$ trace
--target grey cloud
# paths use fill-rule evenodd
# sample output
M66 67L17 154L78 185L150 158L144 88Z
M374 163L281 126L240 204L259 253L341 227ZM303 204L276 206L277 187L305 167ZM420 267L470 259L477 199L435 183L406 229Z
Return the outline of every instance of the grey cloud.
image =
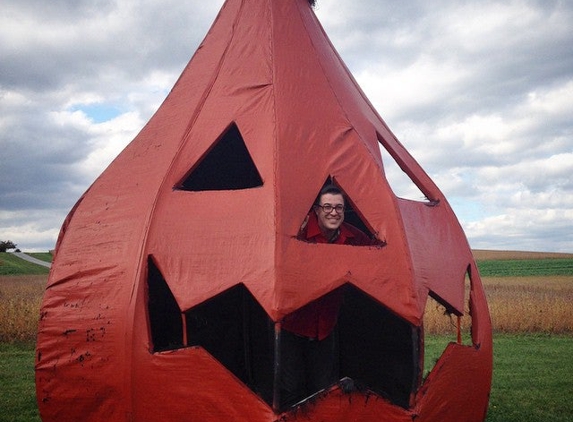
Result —
M92 18L95 16L107 13L114 8L116 1L110 0L52 0L48 2L40 0L20 0L16 2L10 2L5 6L13 17L25 18L31 16L38 16L64 23L74 19L74 21Z
M424 5L410 2L407 8L391 7L384 2L355 2L351 6L343 5L341 13L350 14L348 21L341 19L332 25L342 55L355 72L378 63L384 63L397 69L407 67L424 55L430 57L437 63L448 63L467 72L467 76L458 82L450 81L455 91L441 102L434 104L431 110L423 107L405 109L403 113L413 119L433 119L446 113L459 117L469 111L489 110L493 107L500 107L500 97L503 104L519 102L532 85L544 85L550 81L567 79L573 64L573 58L570 47L571 32L569 23L573 18L572 6L561 2L551 2L541 5L535 2L526 2L521 6L531 8L536 14L536 27L524 27L514 24L515 32L493 32L481 39L477 37L466 39L458 36L452 28L465 26L463 19L473 20L475 16L455 12L456 21L452 21L450 12L474 2L451 3L441 2ZM519 7L516 5L512 19L519 23ZM489 2L481 2L480 6L486 7ZM372 13L373 9L386 13ZM561 27L555 28L553 23L558 23Z
M34 209L60 207L62 202L68 203L70 185L78 184L82 177L73 167L89 153L88 135L84 132L69 126L62 127L54 123L46 111L49 106L44 103L30 107L22 107L18 110L12 110L13 114L6 112L0 119L2 130L0 134L0 143L2 150L0 157L0 201L2 208L12 210L30 208ZM84 184L89 182L84 180Z
M199 9L204 13L197 13L197 5L192 2L180 4L165 2L146 2L142 3L123 1L78 2L61 0L54 2L14 2L11 6L12 14L26 18L21 30L27 34L12 47L8 41L0 50L0 87L41 91L56 90L65 85L88 86L113 71L113 80L133 82L145 78L151 70L180 71L190 58L213 18L217 9L215 1L212 6ZM27 32L32 26L39 36L30 36ZM42 36L43 31L51 36Z

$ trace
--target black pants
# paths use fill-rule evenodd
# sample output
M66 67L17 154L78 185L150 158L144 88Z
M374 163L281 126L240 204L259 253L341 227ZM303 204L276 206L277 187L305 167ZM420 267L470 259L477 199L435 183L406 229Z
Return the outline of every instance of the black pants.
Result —
M280 345L280 379L281 392L280 399L281 407L290 406L334 384L339 379L339 357L338 336L335 329L329 336L322 340L309 339L283 330L281 334Z

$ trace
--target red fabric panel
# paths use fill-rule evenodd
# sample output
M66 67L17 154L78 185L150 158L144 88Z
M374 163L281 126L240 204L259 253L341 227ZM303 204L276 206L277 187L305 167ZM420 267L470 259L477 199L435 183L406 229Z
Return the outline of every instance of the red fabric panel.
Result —
M448 346L418 392L416 403L416 408L420 416L419 421L461 420L478 422L485 420L487 411L489 394L491 386L493 359L493 344L491 334L491 323L482 285L473 266L470 302L472 313L472 338L473 346L465 346L453 343Z

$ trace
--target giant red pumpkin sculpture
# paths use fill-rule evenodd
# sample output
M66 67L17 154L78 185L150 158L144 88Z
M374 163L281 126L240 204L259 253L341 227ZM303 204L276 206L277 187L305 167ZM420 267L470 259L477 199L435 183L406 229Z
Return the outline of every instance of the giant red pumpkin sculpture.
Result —
M445 198L378 116L327 39L307 0L227 0L207 36L163 104L139 134L84 194L63 224L41 311L36 364L37 399L43 421L58 421L480 421L485 418L492 371L491 324L480 279L465 236ZM286 351L281 349L281 322L296 311L336 291L343 298L338 319L340 380L293 403L282 399L278 385ZM347 196L348 217L374 239L371 246L313 244L298 240L297 234L317 194L327 179L340 188ZM472 319L471 344L450 343L427 378L423 380L423 311L429 297L436 298L452 314ZM386 179L380 149L386 149L428 199L419 203L395 197ZM464 310L464 280L470 279L469 316Z

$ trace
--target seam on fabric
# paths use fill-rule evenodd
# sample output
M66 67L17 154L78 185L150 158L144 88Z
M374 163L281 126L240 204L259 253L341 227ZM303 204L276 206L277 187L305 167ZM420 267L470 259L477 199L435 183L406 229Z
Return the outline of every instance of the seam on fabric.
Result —
M269 9L269 25L270 29L268 42L269 46L271 71L272 99L272 106L273 130L272 134L273 150L273 195L274 199L273 210L274 234L273 274L274 284L277 282L277 269L279 251L280 247L279 244L281 240L279 236L279 183L278 179L279 169L278 170L279 162L278 158L279 150L278 130L279 124L277 110L276 70L275 61L274 16L274 8L277 3L272 0L268 0L267 5ZM277 289L273 288L272 306L274 311L277 307Z

